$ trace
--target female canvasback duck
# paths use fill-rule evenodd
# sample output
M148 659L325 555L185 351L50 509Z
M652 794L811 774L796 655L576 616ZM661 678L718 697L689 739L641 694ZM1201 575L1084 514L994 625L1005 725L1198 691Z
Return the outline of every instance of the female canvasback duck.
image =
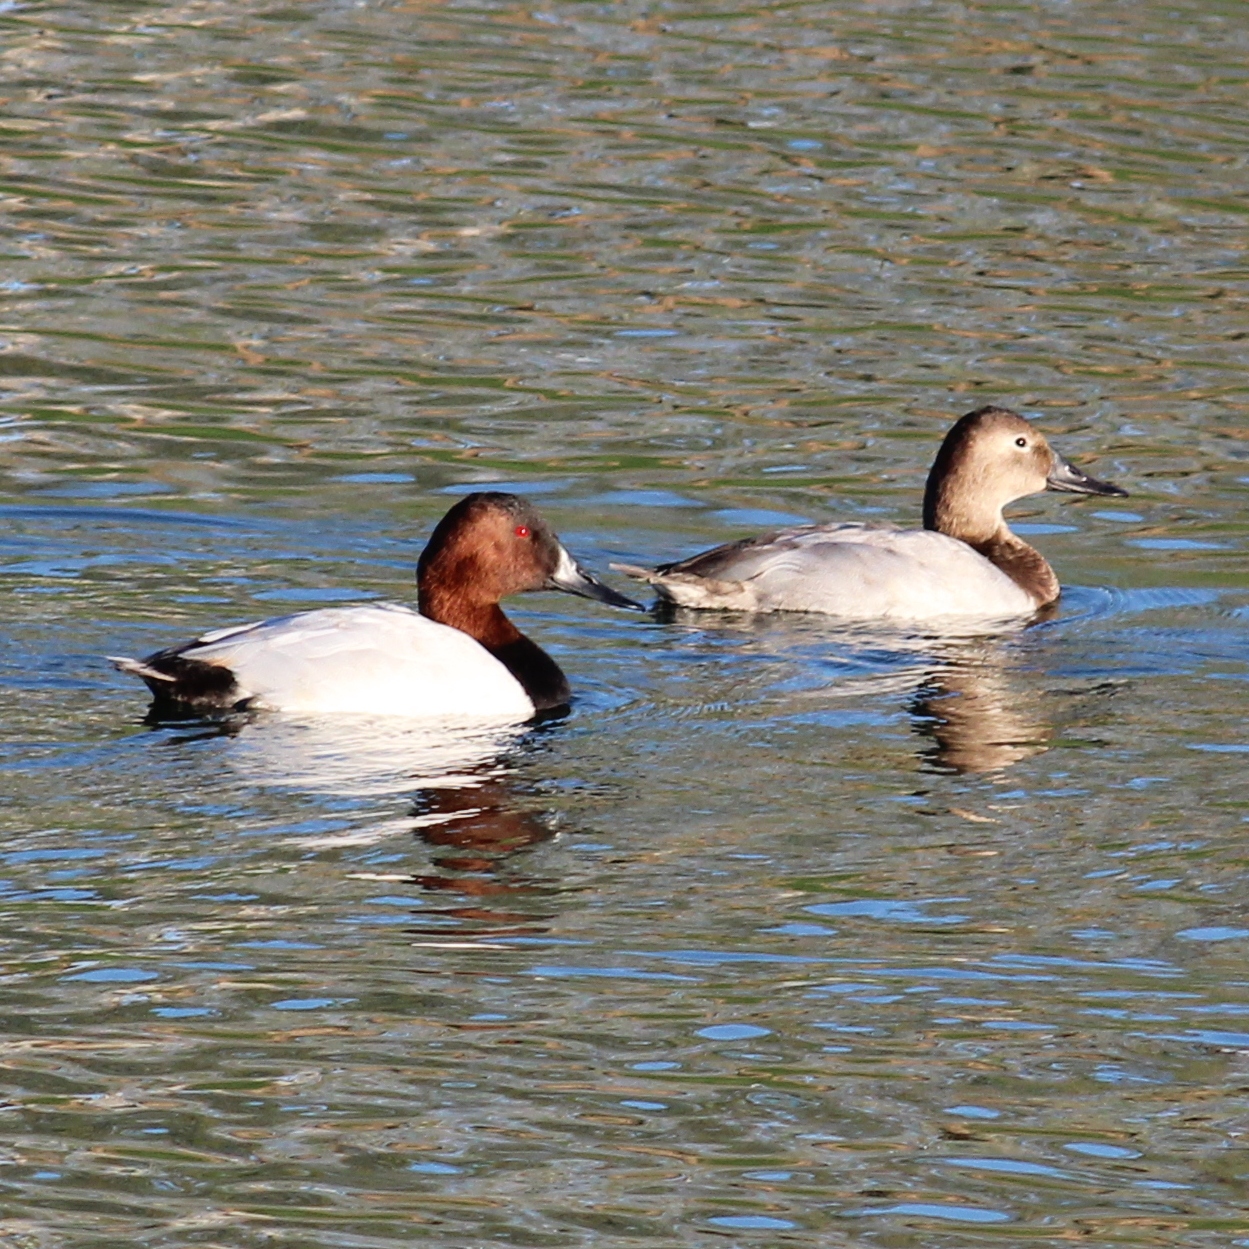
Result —
M854 523L799 526L724 545L652 571L621 564L612 567L654 585L662 599L682 607L757 612L792 611L818 612L847 618L919 621L941 617L999 618L1029 614L1059 598L1060 583L1042 555L1012 532L1001 513L1006 503L1047 489L1086 494L1126 497L1123 489L1085 475L1051 449L1044 436L1017 413L990 405L963 416L947 433L926 482L922 531L870 526Z
M260 709L312 714L356 713L415 717L519 721L570 702L569 681L554 660L515 627L500 608L500 598L525 590L558 589L623 607L640 607L578 566L540 515L525 500L508 493L484 492L467 495L449 510L434 530L417 566L419 613L397 604L381 603L316 610L225 628L138 660L110 657L116 667L140 677L155 696L154 710L198 714Z

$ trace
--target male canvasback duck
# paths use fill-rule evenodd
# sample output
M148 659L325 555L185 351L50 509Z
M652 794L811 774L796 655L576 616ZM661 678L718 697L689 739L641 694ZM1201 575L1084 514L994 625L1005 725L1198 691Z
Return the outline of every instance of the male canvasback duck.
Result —
M524 500L509 493L485 492L466 495L440 520L420 558L417 572L419 613L399 604L381 603L315 610L222 629L150 655L144 661L110 656L115 667L142 678L155 697L154 710L197 714L259 709L311 714L356 713L415 717L520 721L570 702L569 681L554 660L513 625L499 606L502 597L528 590L558 589L623 607L640 607L579 567L541 516Z
M1001 512L1006 503L1045 490L1123 497L1122 488L1089 477L1053 451L1041 433L1015 412L989 405L962 417L946 434L926 483L922 531L870 526L854 523L798 526L718 547L686 559L650 570L617 563L611 566L655 587L662 599L682 607L757 612L794 611L817 612L846 618L918 621L942 617L1001 618L1029 614L1059 598L1060 584L1043 556L1011 531Z

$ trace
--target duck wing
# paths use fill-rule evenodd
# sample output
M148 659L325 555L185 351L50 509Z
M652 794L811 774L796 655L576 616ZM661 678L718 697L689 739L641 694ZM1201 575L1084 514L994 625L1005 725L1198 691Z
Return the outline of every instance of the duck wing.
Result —
M746 539L725 544L680 561L658 567L656 573L685 575L725 581L746 581L766 570L788 554L830 542L853 541L859 535L869 532L867 526L855 523L829 525L807 525L775 530Z

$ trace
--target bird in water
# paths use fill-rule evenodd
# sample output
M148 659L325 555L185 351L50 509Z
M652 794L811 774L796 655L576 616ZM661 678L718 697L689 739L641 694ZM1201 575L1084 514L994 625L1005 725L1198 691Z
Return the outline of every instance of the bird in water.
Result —
M542 517L527 501L510 493L482 492L465 496L450 509L435 528L417 564L418 610L386 602L309 611L221 629L139 659L110 657L116 668L142 678L154 696L153 715L213 715L259 709L315 715L349 713L416 717L521 721L569 704L572 689L557 662L509 621L499 600L522 591L556 589L636 610L641 606L605 584L575 561Z
M612 567L653 586L663 601L685 608L762 612L795 611L823 613L844 618L916 621L953 617L998 618L1027 615L1059 598L1060 582L1042 554L1010 530L1002 509L1013 500L1046 490L1124 498L1126 490L1084 474L1051 448L1043 434L1017 413L990 405L963 416L947 433L928 476L923 505L923 530L847 523L797 526L730 543L652 570L618 563Z

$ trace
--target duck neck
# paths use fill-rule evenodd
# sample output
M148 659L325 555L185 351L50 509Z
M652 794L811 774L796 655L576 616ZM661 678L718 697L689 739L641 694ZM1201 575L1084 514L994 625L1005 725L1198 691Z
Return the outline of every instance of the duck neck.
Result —
M1054 571L1040 552L1013 533L1003 520L999 531L986 540L969 542L969 544L1015 582L1022 589L1032 597L1036 606L1041 607L1054 602L1060 595L1060 585Z
M437 585L422 580L418 593L419 611L427 618L466 633L503 664L521 685L538 712L567 705L571 698L571 688L562 670L550 656L515 627L497 602L475 602L459 594L445 592Z
M1029 595L1038 607L1051 603L1059 597L1060 585L1050 565L1038 551L1012 532L1002 515L1000 507L967 505L957 501L976 498L975 484L968 482L961 487L952 475L937 483L930 477L924 500L924 527L963 541L985 557Z

